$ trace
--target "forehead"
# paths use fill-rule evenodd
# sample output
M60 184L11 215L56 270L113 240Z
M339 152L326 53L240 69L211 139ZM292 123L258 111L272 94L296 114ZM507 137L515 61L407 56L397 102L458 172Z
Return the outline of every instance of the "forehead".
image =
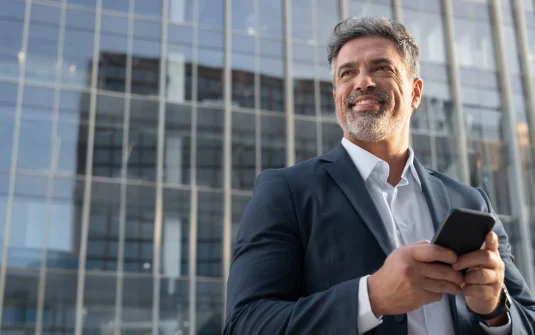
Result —
M386 38L380 37L364 37L355 39L348 42L341 48L336 60L337 66L349 62L355 62L364 63L373 59L380 58L387 58L396 63L400 62L403 63L403 59L394 42Z

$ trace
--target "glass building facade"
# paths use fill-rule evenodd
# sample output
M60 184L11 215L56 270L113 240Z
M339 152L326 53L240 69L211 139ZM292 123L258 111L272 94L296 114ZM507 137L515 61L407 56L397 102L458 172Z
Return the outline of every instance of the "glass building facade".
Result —
M347 16L380 15L404 22L421 46L421 74L424 80L424 98L412 121L411 146L425 165L472 185L484 187L507 228L518 266L534 289L535 163L535 0L118 0L0 0L0 333L4 335L49 334L142 334L220 334L223 326L226 278L230 264L232 245L242 213L252 193L255 177L264 169L290 165L332 150L342 136L334 114L331 76L325 50L334 23Z

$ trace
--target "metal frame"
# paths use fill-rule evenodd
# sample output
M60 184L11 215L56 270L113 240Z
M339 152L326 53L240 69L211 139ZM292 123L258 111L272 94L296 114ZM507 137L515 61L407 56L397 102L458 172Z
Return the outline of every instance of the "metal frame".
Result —
M531 233L526 209L523 204L525 196L522 174L518 141L515 130L515 118L512 101L512 96L504 45L502 29L500 22L502 22L502 17L500 0L492 0L491 5L491 13L493 22L492 27L496 43L495 48L499 79L501 83L501 96L504 115L504 124L508 157L510 163L509 178L510 191L512 211L518 218L521 234L520 250L522 251L522 268L524 271L524 277L530 288L535 288L534 268L531 241Z
M286 132L286 165L291 166L295 164L295 131L294 108L293 76L293 67L292 62L293 58L292 45L292 8L291 1L287 0L282 0L283 4L284 30L285 38L284 42L285 46L285 95Z
M25 79L26 63L25 61L20 65L19 72L19 77L16 108L14 124L12 152L11 154L10 177L5 222L1 259L0 270L0 330L2 325L6 278L9 246L12 218L12 212L15 184L19 142L23 95ZM31 0L26 1L24 22L22 39L21 52L25 55L27 54L28 46L29 27L31 11Z

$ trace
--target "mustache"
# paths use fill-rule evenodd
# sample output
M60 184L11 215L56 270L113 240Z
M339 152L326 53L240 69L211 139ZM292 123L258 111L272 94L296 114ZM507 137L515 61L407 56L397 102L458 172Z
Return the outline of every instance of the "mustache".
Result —
M360 90L352 93L344 99L344 102L346 106L350 107L355 99L359 98L360 96L369 95L376 97L379 102L383 103L388 101L389 97L387 93L378 89L374 88L373 88L362 91Z

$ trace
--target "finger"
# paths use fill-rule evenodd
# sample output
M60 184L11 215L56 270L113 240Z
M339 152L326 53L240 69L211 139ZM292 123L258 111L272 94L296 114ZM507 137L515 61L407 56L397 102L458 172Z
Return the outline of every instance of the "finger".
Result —
M432 292L424 291L424 300L423 304L426 304L439 301L442 299L443 295L442 293L436 293Z
M426 278L423 279L422 285L422 289L428 292L435 293L445 293L449 294L454 295L458 294L461 290L460 286L448 281L444 280L437 280Z
M498 252L499 243L497 235L492 231L488 233L485 240L486 249L489 250L493 251Z
M419 245L426 244L430 244L430 241L428 240L423 240L421 241L416 242L414 243L409 245Z
M429 263L418 263L420 273L424 277L430 279L441 280L445 280L460 286L462 285L465 279L461 273L452 269L452 267L448 265Z
M493 284L498 282L498 276L495 270L488 269L484 268L472 268L468 270L464 277L464 281L466 285L470 285L474 284L475 285L479 284L480 285Z
M492 285L491 285L466 284L462 289L463 292L466 297L472 297L477 298L482 300L486 299L490 300L494 298L496 294L496 288Z
M421 245L415 245L411 247L412 257L415 261L420 262L425 262L429 263L434 262L440 262L448 264L454 264L457 260L457 256L452 250L444 248L434 244L423 244Z
M463 255L458 258L457 262L452 265L452 268L457 271L475 267L482 267L490 269L498 269L503 266L503 262L500 257L497 253L489 250L479 250Z

